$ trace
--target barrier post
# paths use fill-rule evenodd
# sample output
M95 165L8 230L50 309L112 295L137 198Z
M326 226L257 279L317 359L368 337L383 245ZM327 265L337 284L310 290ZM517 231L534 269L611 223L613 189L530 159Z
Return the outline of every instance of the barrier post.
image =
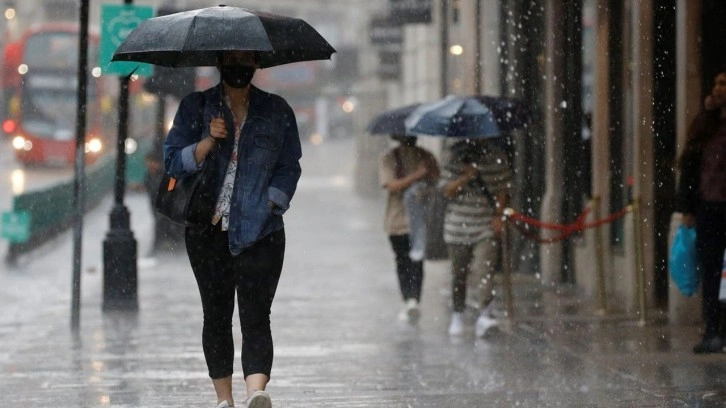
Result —
M607 312L607 304L604 269L604 250L601 226L598 225L595 229L594 233L595 245L596 267L596 280L597 290L598 308L596 312L599 315L605 315ZM601 197L597 195L593 197L592 203L593 213L596 220L600 218L601 214Z
M632 205L634 236L636 270L637 286L639 309L639 325L643 327L646 323L646 293L645 274L642 249L643 241L643 235L641 219L641 196L636 196Z
M510 321L514 319L513 299L512 278L511 263L510 261L511 253L509 231L509 216L513 211L507 207L504 212L504 219L501 238L502 252L503 282L505 298L505 304L507 316Z

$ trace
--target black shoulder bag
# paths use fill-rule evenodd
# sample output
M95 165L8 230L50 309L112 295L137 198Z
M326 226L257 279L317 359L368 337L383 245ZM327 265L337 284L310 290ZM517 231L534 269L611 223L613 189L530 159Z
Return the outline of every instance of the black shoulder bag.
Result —
M165 172L160 183L155 202L156 210L162 215L176 223L188 226L208 225L211 221L216 203L215 191L216 179L216 168L215 157L220 146L216 145L207 157L201 170L180 179L174 178ZM202 99L202 107L199 111L203 113L204 99Z

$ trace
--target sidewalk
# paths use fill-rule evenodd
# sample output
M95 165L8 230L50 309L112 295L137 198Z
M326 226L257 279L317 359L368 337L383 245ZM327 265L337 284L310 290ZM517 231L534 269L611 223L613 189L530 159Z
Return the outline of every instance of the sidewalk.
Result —
M516 319L484 339L475 340L472 327L458 340L446 335L449 312L449 278L447 262L427 263L421 321L414 327L396 321L400 305L391 251L381 227L384 199L366 200L352 194L353 142L343 141L320 146L304 145L303 178L286 219L287 247L285 266L271 317L276 356L269 390L276 408L329 407L641 407L722 407L726 402L726 355L695 356L689 351L698 338L697 326L667 326L659 318L640 328L634 320L592 317L588 301L567 288L544 289L529 277L516 277ZM108 228L109 198L85 219L81 330L76 337L70 330L71 233L65 234L25 259L15 269L0 268L0 407L213 407L215 398L201 352L201 308L194 280L184 252L153 258L147 257L151 236L151 216L145 194L129 193L125 199L132 217L131 224L139 244L139 313L101 313L102 243ZM235 369L240 374L238 321L234 324L238 354ZM236 377L237 401L241 401L242 380Z

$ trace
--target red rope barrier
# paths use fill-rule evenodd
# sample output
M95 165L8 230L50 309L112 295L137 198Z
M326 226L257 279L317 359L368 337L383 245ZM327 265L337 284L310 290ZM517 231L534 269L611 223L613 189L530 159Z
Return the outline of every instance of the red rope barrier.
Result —
M567 225L558 224L545 222L529 217L515 211L508 215L508 217L517 221L520 221L538 228L555 230L566 231L572 228L572 226L582 222L589 212L591 210L587 207L576 219L575 223Z
M588 223L584 224L584 229L594 228L613 222L618 219L624 217L627 213L631 211L631 208L628 206L615 213L611 214L605 218Z
M559 242L564 240L568 238L572 233L564 233L558 236L549 238L542 238L531 232L526 230L525 227L520 224L513 223L512 225L524 236L529 239L538 243L543 244L549 244Z
M624 216L631 211L630 205L617 212L611 214L604 218L588 223L584 222L591 209L586 208L577 218L573 223L565 225L545 222L529 217L510 209L507 214L507 220L513 220L512 225L524 236L539 243L553 243L563 241L573 234L587 229L594 228L610 223ZM561 231L560 235L548 238L541 238L535 234L527 230L521 223L537 228Z

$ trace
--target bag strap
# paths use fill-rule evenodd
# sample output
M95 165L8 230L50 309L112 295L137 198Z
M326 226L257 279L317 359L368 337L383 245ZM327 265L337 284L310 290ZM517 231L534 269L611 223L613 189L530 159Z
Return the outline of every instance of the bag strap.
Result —
M398 179L403 178L405 175L404 169L403 162L399 148L398 147L393 150L394 165L394 169L395 177Z
M489 189L487 185L487 183L482 181L481 186L482 192L485 196L490 204L490 205L495 211L495 213L497 209L496 204L496 200L494 196Z
M208 99L205 91L201 91L200 93L202 97L200 98L199 105L198 114L199 116L197 122L201 128L199 131L201 133L203 130L205 125L204 122L204 116L206 105ZM205 160L203 168L207 167L207 164L213 156L209 156L216 153L220 148L219 143L215 143L215 144L209 154ZM223 105L223 102L220 102L220 110ZM200 138L200 142L203 137L203 134Z
M476 177L473 181L476 184L472 187L480 190L489 203L492 209L497 210L496 205L496 200L494 194L490 191L486 182L479 177L482 176L478 173ZM459 172L455 174L460 174Z
M199 100L199 106L197 111L197 115L193 123L198 125L200 134L204 128L204 116L207 99L204 91L200 91L201 97ZM200 140L202 139L200 136Z

